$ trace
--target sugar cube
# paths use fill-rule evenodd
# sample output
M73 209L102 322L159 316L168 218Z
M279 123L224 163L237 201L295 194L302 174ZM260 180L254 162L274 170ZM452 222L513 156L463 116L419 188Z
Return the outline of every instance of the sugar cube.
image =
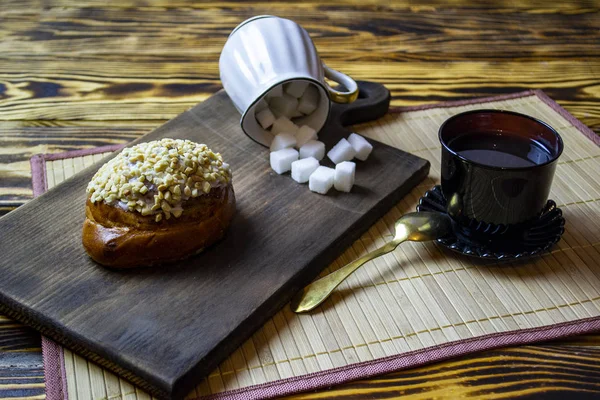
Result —
M275 121L275 117L269 108L267 108L255 114L257 120L262 127L264 129L268 129Z
M316 109L319 103L319 90L313 85L309 85L306 89L301 97L300 97L297 110L301 112L306 115L313 113Z
M323 160L325 153L325 147L324 143L316 140L310 140L300 147L299 153L301 159L305 158L312 157L318 160Z
M283 94L283 89L282 85L277 85L269 90L266 95L267 98L270 99L278 97L281 97Z
M304 183L308 182L311 175L319 166L319 161L312 157L308 157L310 158L301 159L293 162L291 166L291 178L300 183Z
M317 135L315 130L310 127L306 125L304 125L300 127L296 133L297 145L295 145L299 148L302 147L305 143L311 140L315 140L317 139Z
M373 147L365 138L353 132L348 138L348 142L352 145L356 153L355 157L361 161L365 161L368 157L372 151Z
M300 98L302 96L309 84L309 81L297 80L292 82L285 84L284 89L285 92L290 95L296 98Z
M276 110L287 117L291 117L296 110L298 106L298 99L286 93L281 97L272 98L269 103L271 109Z
M350 143L346 139L342 138L327 154L327 155L334 164L337 164L343 161L348 161L353 159L356 154L355 150Z
M290 171L292 163L298 159L298 151L292 148L286 148L270 153L270 166L276 173L281 174Z
M354 184L355 178L355 171L356 163L348 161L344 161L336 165L335 169L334 182L334 186L336 190L343 192L349 192Z
M277 119L283 116L289 119L289 118L279 111L275 109L271 109L271 111L275 117Z
M280 133L274 137L271 143L270 151L273 152L286 148L290 148L296 146L297 141L295 136L291 134L287 133Z
M293 111L290 115L284 115L283 113L276 109L273 109L271 110L275 117L278 118L282 116L284 116L289 119L298 118L298 117L302 117L305 115L297 111Z
M268 104L264 98L263 98L256 103L255 108L255 112L257 113L267 108L268 108Z
M310 176L309 181L309 189L314 192L322 194L326 194L333 185L335 172L334 169L323 166L319 166Z
M295 135L299 127L295 124L288 118L283 115L275 120L272 126L271 131L274 135L281 133L289 133Z

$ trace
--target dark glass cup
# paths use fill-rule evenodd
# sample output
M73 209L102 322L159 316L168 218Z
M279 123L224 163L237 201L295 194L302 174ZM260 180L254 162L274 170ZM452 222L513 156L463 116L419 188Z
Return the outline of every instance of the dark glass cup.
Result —
M557 131L545 123L529 116L513 112L494 110L475 110L453 116L443 123L439 131L439 139L442 145L441 186L448 205L448 213L460 226L477 227L485 226L487 232L492 227L506 227L527 223L539 216L547 202L558 158L563 150L563 142Z

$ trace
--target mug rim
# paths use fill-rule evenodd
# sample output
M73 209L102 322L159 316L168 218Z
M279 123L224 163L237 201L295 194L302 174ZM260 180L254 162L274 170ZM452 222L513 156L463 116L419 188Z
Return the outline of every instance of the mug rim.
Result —
M454 156L458 158L462 161L476 166L482 168L493 170L508 170L512 171L521 170L529 170L545 166L556 162L563 152L564 148L564 143L558 131L547 123L529 115L524 114L512 111L495 109L478 109L463 112L450 117L443 122L438 131L438 139L444 149ZM551 159L543 163L524 167L504 167L487 165L467 158L461 155L449 147L448 143L443 140L442 135L444 129L447 124L454 120L469 114L482 114L484 113L509 114L528 119L546 128L557 138L558 150L555 155L552 155Z
M265 14L263 15L258 15L247 19L238 24L231 32L228 37L229 38L230 37L243 26L249 23L259 19L270 18L281 18L273 15Z

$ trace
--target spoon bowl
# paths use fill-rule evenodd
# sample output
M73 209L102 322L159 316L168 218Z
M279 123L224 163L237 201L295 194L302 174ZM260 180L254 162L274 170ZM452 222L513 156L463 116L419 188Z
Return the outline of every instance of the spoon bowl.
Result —
M437 239L448 234L452 228L451 219L445 214L430 212L414 212L402 216L395 224L395 234L394 241L429 241Z

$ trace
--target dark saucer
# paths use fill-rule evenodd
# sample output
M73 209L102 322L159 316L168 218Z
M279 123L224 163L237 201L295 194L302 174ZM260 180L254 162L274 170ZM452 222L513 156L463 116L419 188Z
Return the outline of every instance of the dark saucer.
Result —
M564 231L565 220L562 216L562 212L553 200L548 201L539 217L527 223L513 226L496 225L474 222L465 227L455 224L455 230L451 235L437 240L440 245L462 254L492 260L513 260L537 255L547 250L559 241ZM439 185L424 194L420 199L417 211L425 211L446 212L446 201Z

